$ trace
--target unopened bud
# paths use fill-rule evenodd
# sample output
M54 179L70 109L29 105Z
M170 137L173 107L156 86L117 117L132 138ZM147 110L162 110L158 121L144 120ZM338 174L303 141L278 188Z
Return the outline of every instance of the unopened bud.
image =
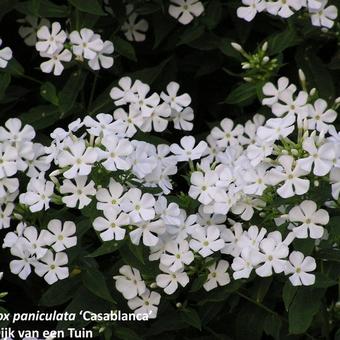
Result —
M252 78L248 77L244 77L244 79L243 77L244 81L248 82L252 82L254 80Z
M264 217L267 215L263 212L260 212L259 215L262 219Z
M337 301L335 304L335 308L336 310L340 310L340 301Z
M270 58L267 56L266 55L263 59L263 64L265 64L269 62Z
M242 69L250 69L251 67L251 65L249 63L245 62L243 63L242 64Z
M309 96L312 96L316 94L316 88L313 88L311 89L309 94L311 95Z
M300 69L299 68L298 72L300 80L302 83L305 83L306 79L304 72Z
M292 155L297 156L299 154L298 150L294 149L291 149L291 153Z
M150 288L154 289L157 288L157 284L158 283L154 282L150 284Z
M337 97L335 100L335 104L339 104L340 102L340 97Z
M314 186L317 187L319 187L320 183L318 180L315 180L314 182Z
M267 41L263 43L265 44L262 45L262 51L267 51L268 47L268 42Z
M280 152L284 155L288 155L288 151L284 149Z
M235 50L239 52L243 52L244 51L241 45L237 43L233 42L232 41L231 45Z
M178 302L177 301L176 306L177 308L181 308L183 306L182 303Z

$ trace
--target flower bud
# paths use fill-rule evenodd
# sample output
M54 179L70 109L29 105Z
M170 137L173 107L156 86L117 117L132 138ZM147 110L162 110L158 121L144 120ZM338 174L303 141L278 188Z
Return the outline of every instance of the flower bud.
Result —
M150 284L150 288L154 289L157 288L157 284L158 283L154 282Z
M340 97L337 97L335 100L335 104L339 104L340 102Z
M267 51L268 47L268 42L267 41L263 43L265 44L263 44L261 49L263 50L261 51Z
M263 64L265 64L269 62L270 58L267 56L266 55L263 59Z
M298 156L299 152L298 154L298 150L294 149L291 149L291 154L295 156Z
M312 96L316 94L316 88L312 88L310 91L309 95Z
M231 45L235 50L239 52L243 52L244 51L241 45L237 43L233 42L232 41Z
M181 308L183 306L182 303L178 302L177 301L176 306L177 308Z
M244 79L243 77L244 81L248 82L252 82L254 80L252 78L248 77L244 77Z
M318 180L315 180L314 182L314 186L317 187L319 187L320 183Z
M303 83L305 83L306 79L304 72L300 69L298 71L300 81Z

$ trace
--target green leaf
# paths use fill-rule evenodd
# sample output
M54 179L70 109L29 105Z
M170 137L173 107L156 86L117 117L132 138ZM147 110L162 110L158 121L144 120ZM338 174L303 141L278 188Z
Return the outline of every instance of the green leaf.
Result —
M221 0L211 0L213 1L209 1L209 3L204 12L204 16L202 16L202 21L207 27L210 30L214 29L217 26L221 19L222 13L222 5L220 1Z
M318 288L327 288L333 286L337 284L337 281L334 280L328 277L326 274L322 273L316 273L315 276L316 276L315 283L313 286L313 287Z
M108 288L106 282L104 275L98 270L94 268L90 268L88 269L82 273L82 279L84 286L88 289L94 294L103 299L107 301L115 303L115 302L112 297Z
M20 63L14 58L12 58L8 64L6 68L6 72L7 72L14 76L21 76L25 73L24 69Z
M65 303L71 299L75 294L77 289L76 289L79 285L79 276L71 277L66 279L58 281L49 288L42 296L39 302L39 304L44 306L51 307L60 305Z
M114 334L116 338L124 340L140 340L143 338L141 337L131 329L121 327L119 328L114 329ZM114 338L109 338L112 339Z
M135 257L143 264L145 264L143 252L144 249L142 244L137 245L139 246L132 244L130 241L128 244L129 251L130 250Z
M48 82L45 82L40 88L40 93L43 98L47 101L51 103L56 106L58 106L59 102L59 97L58 99L57 92L55 87L52 83Z
M288 311L291 304L297 292L297 288L298 289L296 286L292 286L291 282L288 280L287 279L284 285L282 293L282 297L285 307L286 311Z
M324 294L325 290L323 289L317 289L306 287L299 287L299 288L290 306L288 314L289 322L289 329L290 333L295 334L301 334L307 331L313 321L313 317L317 314L320 308L322 298Z
M8 73L0 73L0 100L4 98L5 93L11 81L11 75Z
M201 330L201 322L200 318L198 314L195 309L189 308L185 308L181 310L181 320L199 330Z
M301 40L293 29L289 27L289 28L282 32L275 34L271 36L267 39L268 43L268 51L269 55L273 55L278 54L290 47L295 46L299 44Z
M82 70L78 70L73 72L67 81L63 89L58 93L60 110L62 111L62 114L64 114L72 109L80 92L83 88L85 81L86 77L86 73L81 71Z
M180 37L179 41L177 45L179 46L180 45L187 44L199 38L204 32L204 26L192 26L184 31L184 33L180 35Z
M243 83L230 92L225 101L228 104L236 104L241 105L246 103L250 101L256 97L256 88L257 90L256 84L252 83Z
M0 5L0 21L2 20L3 16L7 14L9 12L13 10L17 4L18 0L1 0Z
M58 108L52 105L39 105L41 106L36 106L31 109L27 112L24 113L19 116L23 123L32 125L37 130L43 129L52 125L60 119L60 113Z
M124 245L124 240L119 241L113 240L111 241L107 241L103 243L100 247L90 254L86 256L89 257L96 257L104 255L113 253L118 250L118 249Z
M282 324L281 319L277 316L271 314L266 317L264 325L264 330L266 334L271 336L275 339L280 339L280 332Z
M102 7L98 1L99 0L68 0L71 4L79 10L83 12L101 16L103 16L108 15L103 11Z
M19 2L15 7L15 9L23 14L28 15L44 17L67 17L69 14L69 10L67 6L63 5L57 5L49 0L28 0L30 1Z
M9 325L10 321L4 320L0 320L0 327L4 328ZM7 314L9 313L5 308L1 307L0 308L0 315L3 314Z
M113 38L112 41L114 45L115 51L116 52L122 56L123 56L133 61L137 61L137 60L134 47L133 46L131 43L117 36Z

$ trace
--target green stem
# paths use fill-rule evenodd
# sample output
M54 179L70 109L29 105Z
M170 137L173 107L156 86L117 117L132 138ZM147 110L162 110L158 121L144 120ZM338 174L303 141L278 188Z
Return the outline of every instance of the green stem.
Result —
M19 76L26 79L27 79L39 84L43 84L43 82L32 77L24 74L23 74Z

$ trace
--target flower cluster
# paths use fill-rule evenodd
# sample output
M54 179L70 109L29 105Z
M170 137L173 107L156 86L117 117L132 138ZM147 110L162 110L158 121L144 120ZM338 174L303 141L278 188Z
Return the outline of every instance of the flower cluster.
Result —
M171 0L170 3L168 10L169 14L180 22L181 24L186 25L190 23L194 18L200 16L204 11L204 7L201 1L197 0Z
M298 11L305 9L310 17L312 25L328 29L333 28L334 22L338 15L336 6L332 5L328 5L328 0L278 0L274 1L258 0L242 0L243 5L237 9L237 16L249 22L253 20L258 13L262 12L266 12L272 15L284 18L288 18L295 14Z
M97 71L101 68L107 69L112 67L114 61L111 56L114 50L113 42L109 41L103 41L100 35L87 28L83 28L79 31L73 31L69 34L64 31L58 21L51 24L47 21L42 19L39 23L30 17L26 17L25 22L31 24L31 27L21 26L19 32L21 36L25 39L26 43L30 45L35 42L35 49L39 52L41 57L49 59L40 65L41 70L45 73L52 73L57 76L61 75L64 69L64 63L72 61L72 56L79 61L87 61L90 68ZM36 38L33 36L36 31Z
M236 124L227 117L212 129L206 140L197 142L193 136L183 136L179 143L155 145L142 140L145 132L163 132L173 122L175 129L192 130L193 111L189 106L192 100L188 94L179 94L179 84L171 82L162 94L150 93L150 87L139 80L123 77L109 93L116 107L113 114L100 113L96 117L86 116L71 123L67 129L57 128L51 134L52 142L46 147L32 141L36 133L30 125L22 126L18 119L10 119L0 130L0 166L1 228L8 228L13 220L21 220L14 231L7 234L2 245L17 259L10 262L10 270L23 279L27 278L32 268L50 284L69 275L67 250L77 244L77 231L74 222L53 219L44 224L35 218L37 212L60 206L81 210L91 205L97 210L91 221L95 233L102 242L127 242L134 246L147 246L150 261L157 261L159 271L153 278L147 277L128 263L122 266L114 277L116 289L128 300L129 307L137 313L146 313L152 318L156 317L162 290L166 294L173 294L181 287L187 286L195 277L205 275L204 289L208 291L227 284L232 280L245 279L253 275L265 277L281 273L288 276L293 285L312 285L315 281L316 260L312 257L304 255L295 245L295 240L309 238L316 242L327 237L326 227L330 218L327 209L338 202L340 190L340 173L339 134L332 124L336 117L337 100L331 108L324 99L317 98L315 91L300 90L285 77L279 79L277 84L267 82L263 88L263 105L270 109L274 117L267 120L259 113L243 125ZM188 195L182 194L185 201L191 200L198 204L198 209L187 209L182 199L168 194L174 189L171 178L188 165L190 171ZM313 194L323 182L329 185L334 201L318 201ZM19 188L18 171L28 179L28 184Z

